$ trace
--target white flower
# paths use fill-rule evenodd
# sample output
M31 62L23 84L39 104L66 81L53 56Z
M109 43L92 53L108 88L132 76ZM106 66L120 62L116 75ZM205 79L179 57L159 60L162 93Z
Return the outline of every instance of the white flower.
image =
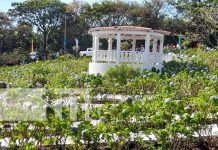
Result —
M40 115L40 118L43 118L41 119L46 118L46 114L44 113Z
M87 87L89 86L89 83L85 82L87 83L84 83L84 86Z
M37 88L43 88L43 85L41 83L37 82L36 84Z
M183 109L186 110L190 110L192 109L188 106L187 106Z
M116 83L115 86L119 86L119 83Z
M107 99L108 95L107 94L103 94L102 97L103 99Z
M36 110L40 107L38 106L34 106L30 109L35 110Z
M152 94L151 96L149 96L148 100L151 101L155 98L154 97Z
M137 96L136 94L135 99L138 100L142 99L142 96L138 95Z
M84 137L84 132L85 134L88 130L89 129L85 129L81 132Z
M175 85L174 82L171 81L169 84L170 87L173 87Z
M175 77L176 75L177 74L172 74L171 78L172 77Z
M62 106L62 101L57 101L53 104L54 108L58 108Z
M134 99L130 96L126 96L128 97L124 97L124 101L130 101Z
M167 98L164 103L166 104L172 101L172 99L171 98Z
M151 76L152 74L153 73L148 73L148 76Z
M218 100L218 97L213 95L213 96L210 97L210 100L213 101Z
M77 74L75 77L76 82L77 81L81 79L80 78Z
M31 110L32 106L33 108L32 103L28 102L24 102L23 105L23 109L27 109Z
M146 79L147 77L147 75L143 75L143 78Z

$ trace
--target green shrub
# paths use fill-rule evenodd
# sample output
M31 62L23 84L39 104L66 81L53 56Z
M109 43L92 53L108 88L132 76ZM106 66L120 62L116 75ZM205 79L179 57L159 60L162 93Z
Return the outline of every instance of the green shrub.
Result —
M112 68L111 68L107 71L105 75L105 79L106 81L110 81L112 84L114 80L115 81L121 85L123 85L127 84L127 80L130 80L135 78L140 75L140 70L138 69L133 68L133 67L122 64L121 66L116 66Z

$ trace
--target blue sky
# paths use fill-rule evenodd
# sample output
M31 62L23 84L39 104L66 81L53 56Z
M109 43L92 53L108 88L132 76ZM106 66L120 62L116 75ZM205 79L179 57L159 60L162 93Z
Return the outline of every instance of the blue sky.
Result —
M22 2L26 0L0 0L0 11L6 11L11 8L11 3L14 2ZM82 0L85 2L93 3L94 2L99 2L102 0ZM74 1L72 0L60 0L63 2L68 3Z

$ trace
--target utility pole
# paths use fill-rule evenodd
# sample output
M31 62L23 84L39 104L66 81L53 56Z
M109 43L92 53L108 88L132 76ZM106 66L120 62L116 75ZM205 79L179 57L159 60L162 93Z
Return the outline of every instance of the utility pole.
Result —
M66 24L66 13L65 16L65 21L64 34L64 54L66 51L66 47L67 43L66 34L67 30L66 32L67 25Z
M32 41L31 52L34 52L34 39L32 37Z

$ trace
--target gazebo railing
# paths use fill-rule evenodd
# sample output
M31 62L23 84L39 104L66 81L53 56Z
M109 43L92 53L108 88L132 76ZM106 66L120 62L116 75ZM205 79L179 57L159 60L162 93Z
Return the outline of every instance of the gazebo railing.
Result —
M119 62L134 63L144 63L151 64L158 63L162 63L163 59L163 54L156 52L152 52L146 55L145 52L135 51L121 51L119 55L119 57L116 57L117 53L117 51L115 50L95 50L97 51L93 51L93 61L96 62L115 62L117 61L116 58L118 59L119 59Z
M144 52L132 51L121 51L120 54L120 62L124 62L137 63L143 63L144 59Z
M96 61L111 62L115 62L116 60L116 51L112 50L111 51L107 50L97 50L92 52L94 53L93 56L93 60Z

